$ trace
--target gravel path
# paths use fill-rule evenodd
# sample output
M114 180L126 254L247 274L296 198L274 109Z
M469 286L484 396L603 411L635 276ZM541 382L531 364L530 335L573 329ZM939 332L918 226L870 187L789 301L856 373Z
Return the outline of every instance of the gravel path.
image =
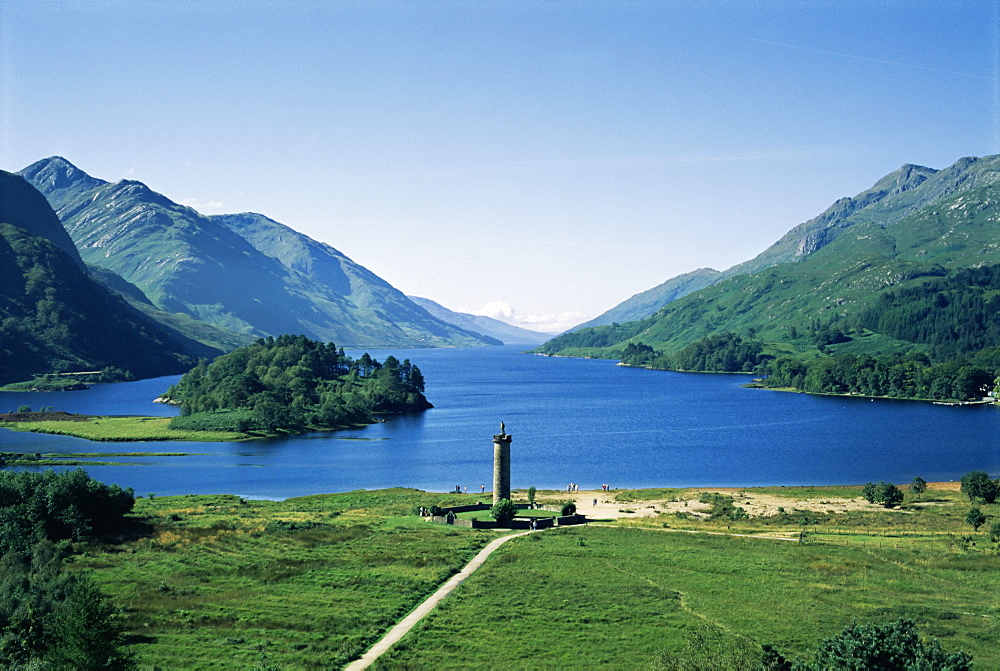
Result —
M360 658L346 667L344 671L359 671L366 668L387 651L423 618L444 598L449 594L462 582L481 566L488 556L509 540L529 534L538 532L526 531L495 539L484 548L462 569L450 578L447 582L396 625L379 641Z

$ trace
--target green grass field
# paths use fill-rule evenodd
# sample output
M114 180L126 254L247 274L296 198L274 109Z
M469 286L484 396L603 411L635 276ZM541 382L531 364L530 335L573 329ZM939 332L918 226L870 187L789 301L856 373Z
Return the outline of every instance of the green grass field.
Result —
M956 491L929 491L899 511L875 510L816 516L806 528L792 512L782 520L753 518L736 523L663 514L643 519L546 531L509 542L378 663L376 668L650 668L662 653L679 651L688 632L706 623L728 637L775 645L788 656L800 655L853 621L880 622L906 617L916 620L923 635L938 638L946 649L972 652L977 668L1000 668L1000 546L963 523L970 504ZM107 592L126 609L134 646L148 669L339 668L362 653L498 533L426 523L415 515L418 506L468 503L468 496L397 489L296 498L280 502L248 501L228 496L179 496L137 500L136 516L142 525L134 538L113 544L85 546L72 567L91 570ZM792 511L805 500L854 493L859 487L839 488L777 488ZM627 492L624 502L699 498L691 489ZM797 536L805 528L804 543L681 531ZM1000 519L1000 505L980 506L994 520Z
M775 645L788 656L802 654L853 621L891 621L903 616L917 620L923 633L938 638L947 649L962 649L974 653L978 668L998 668L996 641L1000 639L1000 557L996 554L958 552L944 543L933 542L902 549L875 542L855 547L678 533L632 528L590 526L543 533L508 544L423 623L377 663L376 669L545 668L649 668L663 651L678 652L688 631L706 622L733 636Z
M176 496L137 500L136 515L151 526L138 538L121 544L92 546L74 560L73 568L90 569L108 594L126 609L134 644L145 665L166 669L247 669L260 661L262 654L279 668L314 669L337 668L361 654L376 638L462 566L497 533L467 531L423 522L413 514L418 505L458 503L454 496L425 494L411 490L382 490L290 499L282 502L247 501L231 496Z
M147 441L170 440L197 441L231 441L244 440L252 437L244 433L215 431L187 431L168 428L171 417L162 417L101 416L92 418L87 421L42 421L20 422L0 422L0 428L7 428L12 430L73 436L95 441Z

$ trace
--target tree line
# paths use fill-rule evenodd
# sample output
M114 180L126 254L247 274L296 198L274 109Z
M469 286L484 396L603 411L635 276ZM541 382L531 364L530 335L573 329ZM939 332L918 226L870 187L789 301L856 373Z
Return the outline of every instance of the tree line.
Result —
M916 286L886 292L858 316L858 326L901 340L930 345L932 357L939 361L961 357L1000 343L1000 264L952 271L945 277L933 279Z
M623 351L621 361L627 365L642 366L656 369L710 372L754 372L772 357L764 354L762 342L751 338L744 338L729 331L719 334L711 335L697 341L674 353L665 353L641 342L628 344Z
M995 387L997 372L1000 368L1000 350L994 348L975 358L966 358L934 364L927 354L916 351L901 355L897 354L879 356L861 355L846 355L827 357L806 361L789 357L781 357L769 363L763 385L770 388L792 388L808 392L944 400L966 400L980 398Z
M71 550L70 541L86 541L123 530L135 500L132 490L104 484L90 478L82 469L56 473L49 469L40 473L0 471L0 664L3 668L104 669L136 669L135 657L125 646L125 626L117 609L86 574L65 572L62 567Z
M355 360L334 344L317 342L300 335L284 335L262 339L222 356L210 363L202 361L164 394L165 399L181 404L182 415L172 420L171 427L200 430L272 431L279 430L296 431L311 427L330 428L371 421L376 414L418 411L432 407L424 395L425 382L422 372L407 359L401 362L391 354L381 363L366 353Z

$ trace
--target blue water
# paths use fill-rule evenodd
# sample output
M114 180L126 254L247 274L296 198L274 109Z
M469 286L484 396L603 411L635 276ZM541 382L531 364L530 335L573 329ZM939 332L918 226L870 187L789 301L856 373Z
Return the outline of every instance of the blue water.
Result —
M133 487L138 494L225 493L264 498L397 486L443 491L462 486L475 493L492 479L492 437L503 420L512 437L512 486L562 489L571 481L583 488L723 485L734 486L861 483L882 480L904 483L919 475L929 481L956 480L971 469L1000 473L1000 407L946 407L923 403L818 397L743 388L748 376L667 373L620 367L612 362L524 355L509 346L464 349L392 351L399 359L408 358L423 370L433 410L360 429L241 443L152 442L148 443L95 443L73 438L0 431L0 452L187 452L193 456L125 459L142 465L86 467L92 477ZM150 402L178 378L168 377L70 392L0 394L0 411L26 404L89 414L176 414L176 408Z

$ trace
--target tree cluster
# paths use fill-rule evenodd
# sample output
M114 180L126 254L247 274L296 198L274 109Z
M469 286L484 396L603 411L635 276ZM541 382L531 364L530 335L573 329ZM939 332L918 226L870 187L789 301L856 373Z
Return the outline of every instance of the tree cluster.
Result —
M910 342L929 344L935 357L940 360L951 359L975 352L1000 342L1000 264L952 271L947 277L933 279L917 286L886 292L858 317L859 325L872 331Z
M611 347L638 334L653 322L653 318L621 324L616 322L609 325L589 328L563 334L547 342L538 348L538 351L549 354L554 354L569 348L596 348Z
M0 665L4 668L105 669L135 669L135 659L124 646L125 629L117 610L85 574L66 574L62 569L71 540L77 541L120 530L134 503L133 491L93 480L81 469L56 474L51 469L41 473L0 471Z
M134 495L131 489L123 489L116 485L106 485L89 477L84 470L80 468L59 473L47 469L39 473L27 471L20 472L0 471L0 552L13 551L25 552L38 541L87 540L94 536L119 531L124 523L124 516L133 509Z
M0 666L11 669L64 669L125 671L138 668L134 654L126 647L126 627L118 609L86 574L68 573L62 570L67 546L41 541L25 552L12 550L0 555Z
M904 495L902 491L894 484L880 481L876 484L871 482L866 483L863 489L863 497L871 503L879 504L886 508L889 508L903 501Z
M48 241L9 224L0 222L0 384L27 379L40 372L84 371L112 367L142 376L180 371L194 364L195 358L179 353L186 349L162 329L96 283L63 252Z
M277 338L269 337L220 357L210 364L203 361L166 392L165 397L180 404L183 412L170 426L192 429L224 429L242 431L302 430L308 427L334 427L370 421L375 414L422 410L431 407L424 396L424 378L419 368L406 360L402 362L390 355L381 363L366 354L355 361L332 343L325 344L300 336L284 335Z
M695 671L703 669L742 669L758 671L856 671L864 669L883 671L968 671L972 669L972 656L962 651L948 653L944 651L937 640L923 642L914 621L902 619L883 624L851 624L834 637L824 639L808 657L790 661L771 645L757 646L745 639L732 636L716 628L705 626L690 633L686 646L677 654L663 653L654 668L670 671Z
M765 386L773 388L793 388L814 393L854 394L903 398L918 398L944 400L967 400L981 397L992 388L996 374L965 360L958 360L932 365L927 355L920 352L912 352L906 355L887 355L874 357L867 355L845 355L821 358L809 361L785 357L778 358L768 365Z
M961 478L961 491L973 502L980 502L988 504L994 503L1000 496L1000 481L991 480L985 471L978 470L967 473Z
M752 372L771 357L763 354L763 344L759 341L727 332L703 338L675 353L663 353L641 342L628 344L623 352L621 360L625 364L665 370L677 370L711 372Z

